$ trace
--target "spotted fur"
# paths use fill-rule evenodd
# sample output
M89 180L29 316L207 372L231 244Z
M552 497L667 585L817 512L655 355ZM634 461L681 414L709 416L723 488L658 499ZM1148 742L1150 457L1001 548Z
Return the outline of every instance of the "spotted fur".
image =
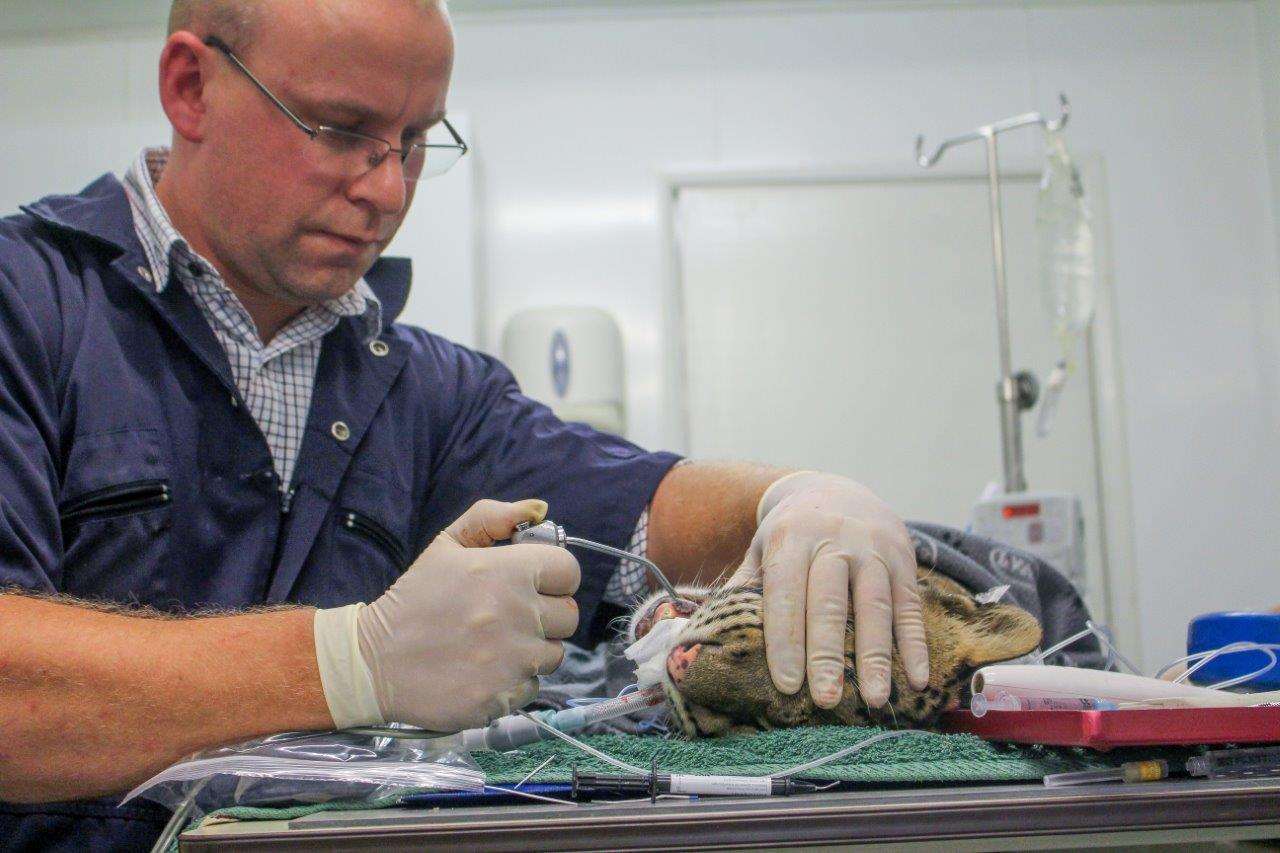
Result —
M930 727L942 712L966 702L969 678L979 666L1024 655L1039 645L1041 628L1031 615L1014 605L978 603L968 591L948 578L921 570L919 576L930 661L930 680L925 690L913 691L895 650L891 665L891 689L888 703L881 709L868 708L858 693L854 662L855 628L851 619L847 626L845 642L845 689L835 708L821 709L809 698L807 684L792 696L775 689L766 665L762 624L762 599L759 587L677 588L685 602L673 606L663 593L652 596L633 611L627 630L632 642L660 619L686 615L690 620L677 637L677 646L700 649L678 682L666 672L664 684L673 723L687 737L754 733L763 730L811 725L880 725L890 727Z

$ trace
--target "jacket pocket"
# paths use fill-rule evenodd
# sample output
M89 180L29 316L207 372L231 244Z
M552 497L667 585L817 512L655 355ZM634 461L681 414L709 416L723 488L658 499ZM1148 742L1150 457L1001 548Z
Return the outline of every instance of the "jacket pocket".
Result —
M338 516L338 523L345 530L372 543L390 559L398 571L402 571L406 566L405 549L396 538L382 525L365 514L349 509L340 509Z
M175 479L169 457L169 441L159 429L144 427L75 435L68 449L59 501L63 553L60 578L55 582L60 591L75 596L171 609L174 602L184 599L177 569L185 570L192 556L175 546L172 530L178 516L173 511L182 501L183 480Z
M93 519L112 518L146 511L167 505L171 499L170 487L165 480L154 479L138 481L96 489L66 502L59 510L64 527Z

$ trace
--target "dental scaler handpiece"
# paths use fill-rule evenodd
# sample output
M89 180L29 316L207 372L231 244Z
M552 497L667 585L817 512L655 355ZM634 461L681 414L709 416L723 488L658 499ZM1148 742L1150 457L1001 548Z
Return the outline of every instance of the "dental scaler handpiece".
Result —
M520 523L510 541L516 544L524 544L531 543L551 545L563 548L574 546L630 561L639 563L647 569L652 579L675 601L680 599L673 586L655 563L645 558L623 550L582 538L567 536L563 527L550 520L546 520L536 525L529 522Z

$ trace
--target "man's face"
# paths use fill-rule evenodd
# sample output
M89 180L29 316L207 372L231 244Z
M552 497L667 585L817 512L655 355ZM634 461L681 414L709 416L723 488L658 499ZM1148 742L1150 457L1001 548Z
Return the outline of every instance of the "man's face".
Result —
M380 165L357 177L342 176L320 145L297 127L224 57L215 53L207 89L208 111L200 155L206 161L207 201L202 210L202 229L217 260L234 280L271 300L300 306L320 303L347 293L385 248L406 216L416 184L404 182L398 155L392 153ZM398 148L419 140L444 112L453 55L452 36L446 16L413 0L272 0L261 5L262 17L251 45L237 55L255 76L309 126L327 125L382 138Z

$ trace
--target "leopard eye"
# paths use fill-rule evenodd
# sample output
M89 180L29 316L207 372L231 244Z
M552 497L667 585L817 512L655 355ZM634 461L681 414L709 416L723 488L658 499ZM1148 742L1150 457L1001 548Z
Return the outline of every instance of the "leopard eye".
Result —
M734 648L729 650L730 658L737 660L744 660L749 657L751 651L741 648Z

